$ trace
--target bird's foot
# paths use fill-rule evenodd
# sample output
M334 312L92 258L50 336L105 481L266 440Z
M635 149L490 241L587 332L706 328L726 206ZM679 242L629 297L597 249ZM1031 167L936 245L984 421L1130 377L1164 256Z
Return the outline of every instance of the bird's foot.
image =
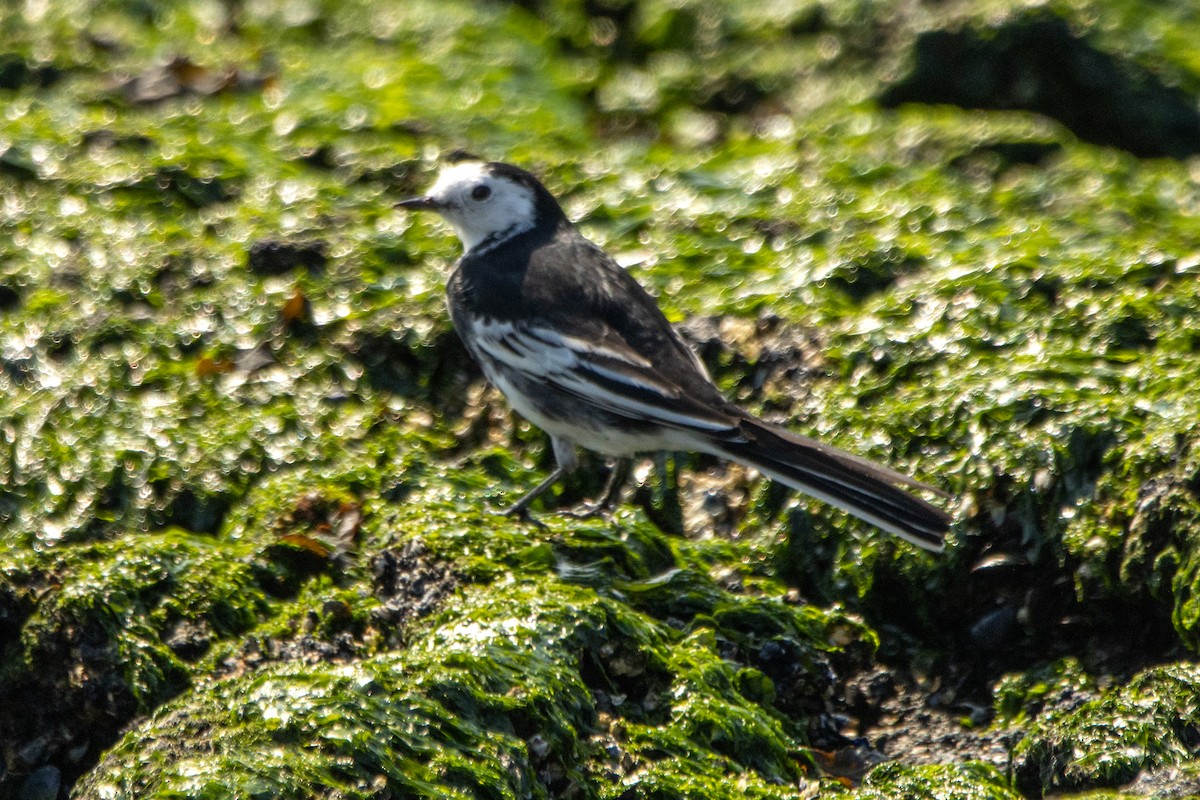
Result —
M522 522L530 524L540 529L546 529L547 526L537 518L531 515L528 509L528 504L518 502L507 508L494 512L498 515Z
M603 490L599 499L594 502L585 502L574 507L558 512L562 515L580 519L589 519L597 517L610 518L619 503L622 488L628 475L630 465L628 459L621 458L613 465Z
M617 510L617 494L606 494L601 498L590 503L585 501L568 509L558 510L559 516L568 517L575 519L593 519L597 517L612 518L612 512Z
M556 512L561 516L584 520L600 517L610 519L615 509L614 504L601 501L596 502L585 502L570 508L562 509Z

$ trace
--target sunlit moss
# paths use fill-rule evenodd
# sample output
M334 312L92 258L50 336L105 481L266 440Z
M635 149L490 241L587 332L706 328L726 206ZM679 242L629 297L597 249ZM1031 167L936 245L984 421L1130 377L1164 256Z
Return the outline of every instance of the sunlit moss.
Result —
M81 630L108 643L90 669L120 696L106 723L114 730L187 690L123 744L88 784L140 796L305 795L319 789L432 797L593 795L601 797L803 797L815 779L804 754L808 708L786 707L763 653L785 652L807 698L828 689L828 658L864 664L876 650L955 648L994 594L971 569L991 551L1062 582L1063 597L1013 616L1018 649L978 636L969 643L1041 659L1066 619L1198 645L1196 345L1200 220L1193 164L1085 144L1038 114L913 106L883 111L874 100L909 67L912 43L926 29L995 31L1027 14L1054 14L1093 46L1194 94L1199 73L1192 6L1123 0L945 2L935 9L894 2L652 0L630 3L381 2L129 3L69 0L0 8L0 510L4 678L27 683L42 666L62 670L64 703L84 697L66 665ZM753 410L914 474L962 498L954 545L937 561L822 506L753 483L730 539L666 536L629 503L609 522L548 518L538 531L492 513L540 478L549 458L542 436L468 390L477 379L442 310L443 283L459 247L440 223L398 215L391 203L427 182L438 153L462 145L537 170L582 226L659 296L670 318L733 317L748 333L708 361L717 383ZM408 628L381 616L371 566L382 553L416 543L464 592L445 614ZM1010 791L991 771L970 767L877 769L861 793L1004 797ZM1090 683L1075 662L1056 662L1000 684L1001 715L1027 722L1048 693ZM228 677L253 643L334 642L345 664L309 666L282 655L261 674ZM1175 757L1148 749L1148 757L1062 767L1071 782L1105 781ZM321 264L252 266L256 244L317 244ZM807 343L783 367L759 347L761 330L784 330ZM1093 722L1038 720L1037 742L1070 738ZM1107 696L1086 708L1097 720L1125 708ZM565 502L591 488L585 475L560 489ZM218 732L215 750L198 744L205 725ZM458 665L434 650L441 635Z
M1192 741L1200 719L1196 704L1198 672L1195 665L1183 663L1150 669L1137 675L1125 685L1113 688L1100 697L1078 706L1053 710L1037 720L1014 751L1017 780L1025 791L1043 792L1062 789L1119 786L1132 780L1141 770L1185 764L1192 760Z
M61 547L36 553L5 553L0 568L4 576L3 589L19 608L29 609L21 622L19 639L5 648L0 666L10 687L55 695L49 706L77 712L93 703L118 719L123 714L149 711L190 684L192 677L191 663L203 655L214 642L245 632L267 613L267 603L241 548L224 547L208 537L173 531L135 541ZM105 687L107 699L95 699L96 687ZM19 704L25 700L9 695L8 702Z
M1022 796L1010 787L1009 783L995 768L979 763L966 763L955 765L935 765L919 767L908 767L897 764L887 764L875 768L866 777L861 788L846 794L845 797L866 800L914 800L931 797L948 800L1016 800Z
M1097 691L1094 679L1085 673L1076 659L1065 659L1040 670L1008 675L997 686L995 691L996 725L1021 724L1038 716L1045 709L1079 704L1093 698Z
M541 581L471 589L423 625L404 653L383 655L340 667L283 665L218 683L173 702L113 750L98 771L82 785L79 797L167 796L173 793L236 792L258 787L295 796L316 796L334 787L350 796L366 796L382 787L417 796L546 796L540 776L555 774L592 794L604 786L663 790L705 787L723 797L725 776L742 774L737 783L757 797L779 782L800 786L805 768L798 754L801 743L777 713L739 693L731 665L717 654L714 630L703 628L683 639L662 624L586 589ZM638 767L622 778L604 777L607 752L592 736L602 728L595 700L599 691L628 694L610 713L626 717L617 740ZM209 732L203 739L178 736L180 726Z

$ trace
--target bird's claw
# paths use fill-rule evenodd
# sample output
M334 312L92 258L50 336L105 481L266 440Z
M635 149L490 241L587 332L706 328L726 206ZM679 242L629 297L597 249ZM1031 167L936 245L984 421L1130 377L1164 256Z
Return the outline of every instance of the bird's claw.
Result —
M494 512L498 515L521 522L528 523L540 529L547 529L546 525L538 519L530 514L527 505L517 503L507 508Z
M557 512L561 516L582 520L599 518L610 519L615 509L613 504L601 502L585 502L574 507L563 509Z

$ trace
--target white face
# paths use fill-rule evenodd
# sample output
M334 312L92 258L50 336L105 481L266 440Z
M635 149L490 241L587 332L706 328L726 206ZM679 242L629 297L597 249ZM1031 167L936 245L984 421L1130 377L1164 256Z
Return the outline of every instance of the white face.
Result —
M514 235L534 226L536 215L535 196L530 189L506 178L490 174L485 163L476 161L467 161L448 165L443 168L425 196L437 203L437 210L453 228L468 252L492 235Z

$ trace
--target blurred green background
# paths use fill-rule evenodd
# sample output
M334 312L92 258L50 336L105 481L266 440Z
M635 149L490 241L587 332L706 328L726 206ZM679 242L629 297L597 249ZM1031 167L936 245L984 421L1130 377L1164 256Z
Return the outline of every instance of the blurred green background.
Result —
M1200 358L1200 46L1200 5L1132 0L1000 2L590 0L545 2L103 2L27 0L0 9L0 797L647 797L1010 797L1121 786L1132 796L1198 795L1195 649L1200 645ZM460 146L537 172L581 226L656 294L730 396L766 417L913 474L956 495L958 522L946 555L930 558L838 513L712 460L680 455L642 468L614 520L580 523L549 512L598 491L605 470L595 459L540 511L548 529L519 526L489 513L540 479L552 459L545 441L485 386L449 327L441 292L459 249L446 227L393 212L392 203L431 181L439 156Z

